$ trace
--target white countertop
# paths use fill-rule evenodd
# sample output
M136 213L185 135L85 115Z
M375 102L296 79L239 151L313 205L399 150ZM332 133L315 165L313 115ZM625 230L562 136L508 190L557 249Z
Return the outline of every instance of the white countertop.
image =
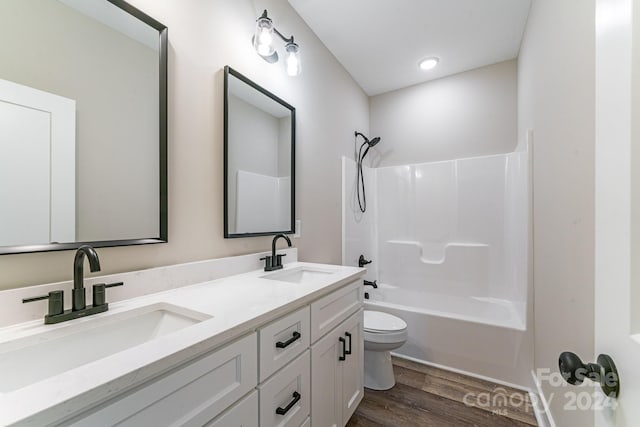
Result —
M0 329L0 350L3 343L23 337L44 332L50 333L74 323L86 322L156 303L165 303L214 316L199 323L90 363L5 394L0 394L0 425L45 425L115 396L134 385L139 384L192 358L252 331L278 317L294 310L356 279L365 272L363 268L297 262L285 265L284 271L305 267L335 270L335 272L307 283L299 284L261 278L266 272L259 270L127 300L111 304L108 312L54 325L43 325L42 320L26 322Z

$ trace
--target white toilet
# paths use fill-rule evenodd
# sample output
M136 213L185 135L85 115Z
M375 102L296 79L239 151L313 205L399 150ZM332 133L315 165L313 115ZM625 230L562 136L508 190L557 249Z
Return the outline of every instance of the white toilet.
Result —
M395 384L390 351L400 347L406 342L408 334L406 321L390 314L378 311L364 310L364 360L365 368L364 387L375 390L386 390L392 388Z

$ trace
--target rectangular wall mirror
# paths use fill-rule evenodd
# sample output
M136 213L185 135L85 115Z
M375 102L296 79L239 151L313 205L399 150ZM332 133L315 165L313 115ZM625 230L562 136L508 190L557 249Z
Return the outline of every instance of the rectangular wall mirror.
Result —
M74 249L85 243L98 247L166 242L167 236L167 28L122 0L1 0L0 5L0 113L0 254L5 254Z
M246 237L294 232L295 204L295 108L231 68L227 66L225 70L224 123L224 238Z

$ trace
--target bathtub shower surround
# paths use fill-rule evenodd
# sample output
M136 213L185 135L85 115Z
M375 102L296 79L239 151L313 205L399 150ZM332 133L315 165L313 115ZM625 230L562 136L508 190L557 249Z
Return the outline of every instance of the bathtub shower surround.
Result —
M365 278L378 281L378 289L369 289L368 308L385 311L405 319L409 326L409 339L395 354L460 370L517 385L530 386L529 374L531 367L531 333L528 329L528 258L529 158L527 149L511 153L438 162L363 169L370 184L368 199L372 209L362 215L354 209L351 187L355 187L355 163L343 158L344 263L350 266L361 252L373 260Z

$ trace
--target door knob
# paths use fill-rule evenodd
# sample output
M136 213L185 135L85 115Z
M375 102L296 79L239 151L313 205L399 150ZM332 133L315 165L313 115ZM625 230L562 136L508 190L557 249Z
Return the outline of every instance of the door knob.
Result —
M605 354L600 354L597 359L597 363L583 363L579 356L571 352L562 352L559 357L559 370L565 380L572 385L580 385L587 378L595 382L600 384L604 394L612 398L617 398L620 390L620 382L617 370L612 358Z

